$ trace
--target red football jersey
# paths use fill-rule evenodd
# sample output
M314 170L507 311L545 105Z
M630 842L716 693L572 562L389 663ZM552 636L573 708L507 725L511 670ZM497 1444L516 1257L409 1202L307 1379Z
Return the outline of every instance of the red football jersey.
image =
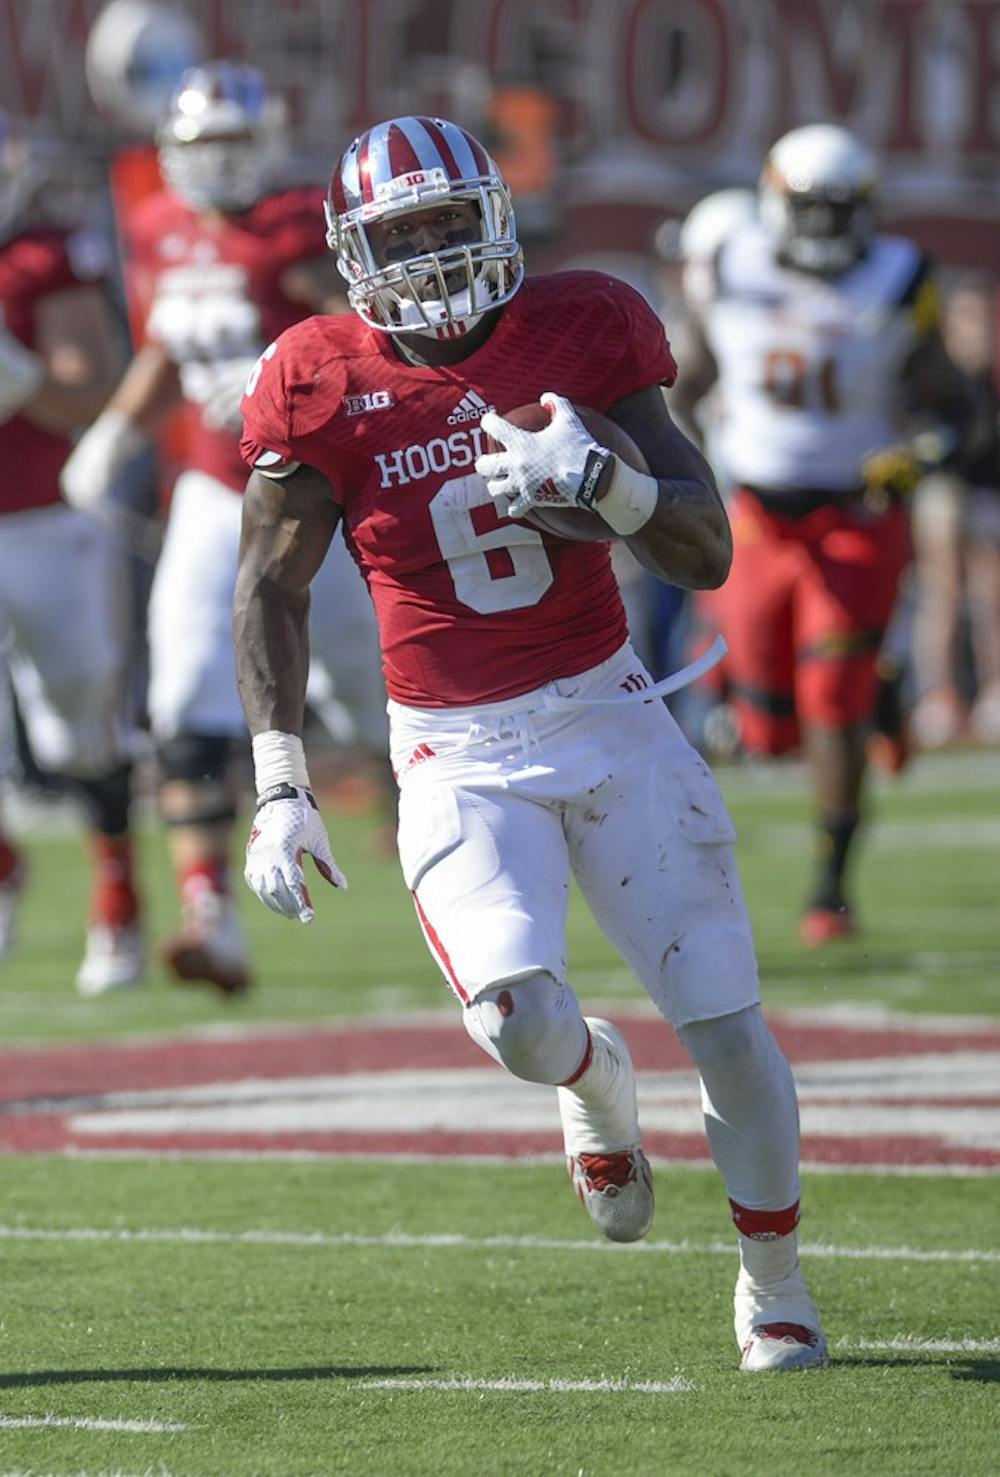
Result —
M344 511L345 536L369 587L378 618L388 693L406 705L444 707L503 701L559 677L572 676L610 657L627 639L627 626L607 543L569 542L499 515L474 462L486 445L479 421L489 408L502 414L551 390L601 412L642 387L673 382L676 370L659 318L636 291L614 278L591 271L531 277L507 306L487 343L460 363L436 368L410 366L397 356L389 336L368 328L354 315L311 318L288 331L264 354L250 394L243 400L245 461L251 466L266 452L307 464L326 474Z
M94 284L106 276L109 250L101 238L87 232L74 233L64 230L48 228L27 231L0 246L0 314L9 332L28 348L37 347L37 312L40 301L51 294ZM4 468L0 484L0 515L60 502L59 473L72 445L68 438L38 426L25 415L17 415L0 425L0 464Z
M247 482L235 432L206 426L201 409L227 365L256 357L263 347L310 310L287 296L281 283L289 266L325 254L319 191L299 187L267 196L243 213L205 219L169 191L150 196L137 207L126 229L129 291L149 307L147 335L162 345L179 368L185 400L185 463L241 491Z

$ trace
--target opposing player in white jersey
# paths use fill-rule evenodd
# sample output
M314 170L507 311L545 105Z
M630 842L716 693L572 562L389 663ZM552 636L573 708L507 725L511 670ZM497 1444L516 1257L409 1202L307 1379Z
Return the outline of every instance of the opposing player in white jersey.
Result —
M245 470L239 454L239 402L248 373L265 344L286 327L326 302L336 284L317 224L316 189L279 187L286 156L284 109L255 68L214 61L184 74L159 135L159 161L167 188L143 201L124 225L131 293L147 307L146 339L99 420L81 440L63 475L70 500L86 507L103 499L119 468L179 413L183 416L182 470L174 485L166 533L150 599L150 717L159 758L161 814L167 826L181 900L182 928L164 947L165 963L180 980L205 981L230 995L242 992L251 980L245 939L229 883L229 851L236 801L231 762L234 744L247 738L233 670L231 611Z
M108 244L90 234L46 226L39 212L46 176L28 141L0 114L0 542L0 705L6 706L6 668L8 663L34 756L42 767L67 779L85 814L93 874L86 952L76 979L81 992L94 993L136 982L145 971L145 956L133 870L129 817L131 759L125 724L126 614L119 556L101 520L67 507L59 492L59 472L70 450L72 433L89 423L107 396L120 362L104 282L109 263ZM17 896L27 870L24 853L0 831L0 958L13 947Z
M876 694L878 655L908 553L908 515L902 496L915 479L913 458L895 450L905 429L929 414L935 422L961 420L966 404L965 388L942 348L937 327L937 297L927 261L909 240L875 233L876 163L868 149L843 128L813 124L779 139L765 162L759 189L759 217L727 235L693 305L699 324L674 395L673 406L695 425L695 407L711 389L716 420L711 447L732 486L733 569L727 585L701 602L730 645L724 673L743 744L748 751L776 756L803 742L814 776L821 862L802 922L803 941L815 945L853 933L857 922L845 890L846 862L859 824L868 740Z
M732 853L733 829L709 770L683 738L630 645L609 548L620 537L659 578L696 589L720 584L727 572L731 545L724 510L704 460L669 417L661 390L676 374L661 322L639 293L602 272L570 272L525 278L509 191L480 141L441 118L401 117L373 127L352 144L333 173L328 202L329 240L349 287L353 315L313 318L284 333L263 355L243 403L247 483L236 607L237 672L253 740L259 803L247 850L246 881L274 912L309 923L313 915L302 860L310 853L328 882L343 886L311 789L301 735L306 678L308 586L340 524L376 605L390 704L392 756L400 781L399 859L427 942L477 1044L516 1077L555 1086L572 1183L595 1223L615 1241L640 1239L653 1219L652 1173L642 1150L633 1067L623 1035L610 1021L584 1015L567 978L565 920L571 870L603 930L641 980L702 1074L708 1142L728 1188L741 1253L734 1322L744 1370L811 1368L826 1359L822 1328L797 1262L797 1114L792 1074L762 1019L751 931ZM572 403L609 413L637 442L653 474L642 473L591 438ZM540 398L552 420L541 432L518 431L502 414ZM578 543L537 525L539 504L575 510Z

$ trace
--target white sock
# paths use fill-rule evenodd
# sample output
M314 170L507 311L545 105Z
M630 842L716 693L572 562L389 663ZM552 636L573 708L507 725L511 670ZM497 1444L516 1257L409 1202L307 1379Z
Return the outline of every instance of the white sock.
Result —
M623 1036L610 1022L585 1016L592 1044L591 1060L581 1076L569 1086L558 1086L557 1094L567 1155L616 1152L638 1147L641 1141L636 1104L634 1072Z
M799 1117L795 1086L790 1067L770 1032L758 1005L725 1017L689 1024L678 1031L679 1038L700 1072L705 1127L713 1159L724 1179L730 1200L752 1211L782 1211L798 1202Z

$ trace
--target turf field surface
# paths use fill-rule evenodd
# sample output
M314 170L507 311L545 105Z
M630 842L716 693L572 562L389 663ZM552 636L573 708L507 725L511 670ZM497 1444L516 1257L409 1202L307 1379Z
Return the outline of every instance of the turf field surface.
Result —
M740 829L740 862L758 933L766 1005L800 1077L805 1139L803 1258L832 1342L829 1370L781 1379L739 1375L730 1319L735 1253L720 1181L703 1163L693 1082L633 981L575 903L571 921L571 974L586 1006L623 1020L638 1058L657 1188L657 1225L641 1248L612 1247L595 1236L561 1169L552 1102L494 1071L469 1045L423 946L395 864L374 854L372 817L328 808L335 853L352 881L347 897L319 894L317 924L303 930L244 900L261 978L240 1004L170 987L155 968L147 988L93 1002L73 992L86 899L78 840L58 813L24 831L33 871L17 954L0 967L0 1147L6 1147L0 1223L0 1473L182 1477L320 1474L568 1474L705 1474L995 1472L1000 1296L1000 1070L999 764L995 753L924 761L895 785L880 787L855 883L865 932L857 941L815 954L795 938L810 841L801 771L731 771L721 777ZM142 832L143 873L154 937L171 927L174 907L160 835Z

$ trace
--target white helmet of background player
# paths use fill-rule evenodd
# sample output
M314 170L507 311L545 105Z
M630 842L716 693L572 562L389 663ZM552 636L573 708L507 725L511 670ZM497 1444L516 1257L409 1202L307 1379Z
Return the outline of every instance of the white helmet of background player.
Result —
M874 231L874 199L878 183L878 169L872 152L850 132L836 125L820 124L797 128L776 141L764 163L759 190L760 218L775 238L781 257L802 270L825 274L843 273L866 253Z
M256 203L272 184L286 151L286 116L283 102L271 94L262 72L250 66L222 61L196 66L184 72L157 137L159 163L168 186L193 208L238 211Z
M496 165L482 144L462 127L440 118L403 116L376 125L353 141L332 173L326 205L327 242L348 285L350 305L369 326L389 333L422 332L445 338L466 332L484 313L510 300L522 284L524 268L509 191ZM479 219L478 236L432 252L413 255L387 263L377 262L367 231L374 222L435 206L446 200L474 203Z

